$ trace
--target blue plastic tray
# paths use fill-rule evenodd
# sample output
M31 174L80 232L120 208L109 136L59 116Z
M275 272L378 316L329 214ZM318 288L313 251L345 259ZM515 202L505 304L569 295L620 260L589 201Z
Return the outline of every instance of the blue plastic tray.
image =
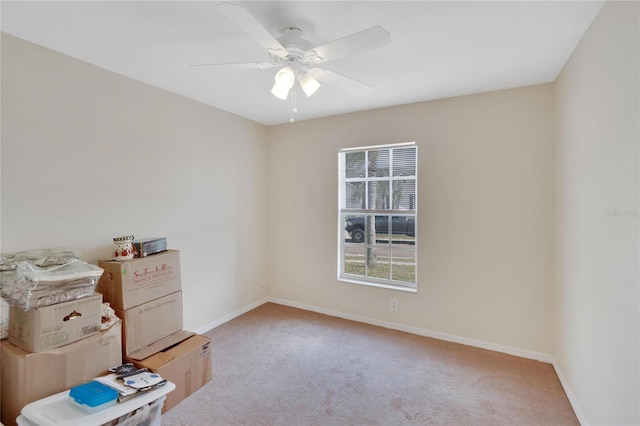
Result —
M85 405L91 409L95 409L118 399L118 392L114 389L96 381L93 381L77 386L71 389L68 395L75 400L78 404Z

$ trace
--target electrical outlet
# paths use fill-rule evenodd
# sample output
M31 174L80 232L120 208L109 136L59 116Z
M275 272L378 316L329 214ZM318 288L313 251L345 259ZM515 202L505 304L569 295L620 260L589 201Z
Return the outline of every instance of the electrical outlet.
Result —
M390 299L390 310L395 311L399 310L398 309L398 300L396 299Z

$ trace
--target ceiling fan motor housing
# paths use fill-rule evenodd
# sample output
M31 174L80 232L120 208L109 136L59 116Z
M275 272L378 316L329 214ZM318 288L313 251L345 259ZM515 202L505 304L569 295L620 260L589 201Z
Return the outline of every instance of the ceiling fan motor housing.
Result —
M291 26L284 28L281 32L282 36L276 40L285 48L287 55L284 57L280 57L271 53L271 58L279 63L287 62L291 65L306 65L310 62L319 62L307 59L309 56L319 58L310 50L314 47L311 43L302 37L303 31L296 27Z

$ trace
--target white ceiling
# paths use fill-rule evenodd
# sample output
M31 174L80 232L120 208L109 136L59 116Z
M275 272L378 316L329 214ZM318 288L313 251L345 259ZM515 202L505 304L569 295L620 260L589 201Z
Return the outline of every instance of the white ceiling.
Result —
M326 68L374 86L372 93L358 96L324 84L310 99L298 90L296 121L382 107L549 82L555 79L602 5L601 1L231 1L243 6L277 38L284 27L295 26L303 29L305 38L317 46L379 24L391 33L391 44L323 64ZM267 51L218 11L217 1L2 1L0 5L2 31L123 75L268 125L289 122L292 102L278 100L270 92L277 68L262 70L233 70L188 66L201 63L258 62L268 61Z

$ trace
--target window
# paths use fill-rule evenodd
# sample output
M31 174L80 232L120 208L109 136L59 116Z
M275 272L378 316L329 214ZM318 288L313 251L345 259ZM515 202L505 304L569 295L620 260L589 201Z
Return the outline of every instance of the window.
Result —
M338 279L349 282L414 291L417 287L416 241L417 229L417 148L414 142L408 143L344 149L339 154L339 242Z

